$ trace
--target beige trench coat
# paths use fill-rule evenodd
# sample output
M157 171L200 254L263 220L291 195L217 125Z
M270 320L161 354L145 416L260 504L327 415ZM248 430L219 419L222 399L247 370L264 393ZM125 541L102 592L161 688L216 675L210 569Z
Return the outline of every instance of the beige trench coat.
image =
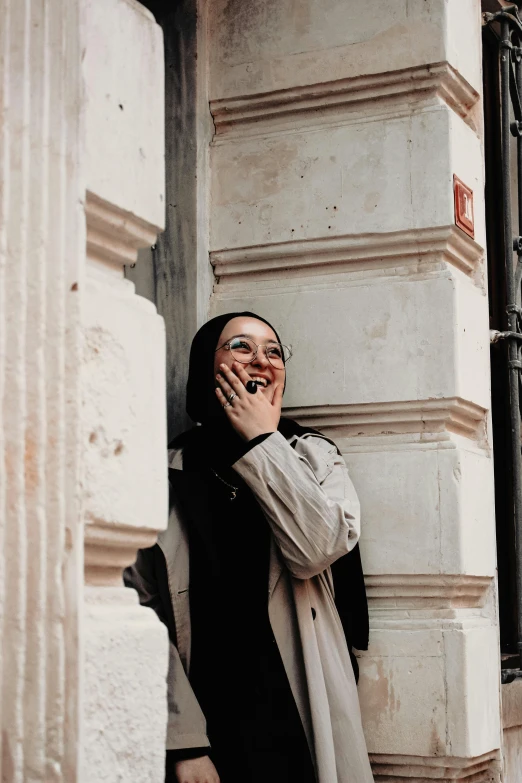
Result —
M360 534L359 503L344 462L333 443L323 437L309 434L293 439L293 448L280 433L275 433L254 447L233 466L253 491L269 523L272 534L268 587L269 618L304 727L319 783L371 783L373 779L363 733L356 685L342 626L335 606L330 565L355 546ZM190 685L188 675L190 664L189 559L187 534L178 500L173 498L168 527L157 540L165 558L176 629L176 646L171 643L168 683L169 716L167 748L201 747L208 744L205 719ZM133 581L143 603L154 605L147 576L136 572ZM178 451L169 453L170 468L182 468L182 454Z

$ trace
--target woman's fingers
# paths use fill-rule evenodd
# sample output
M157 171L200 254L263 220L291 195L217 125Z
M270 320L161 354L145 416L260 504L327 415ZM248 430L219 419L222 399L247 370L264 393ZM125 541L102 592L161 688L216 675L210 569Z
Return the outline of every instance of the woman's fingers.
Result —
M234 390L232 388L225 378L223 374L219 373L216 378L219 385L219 387L227 398L232 394Z
M189 759L177 762L175 766L175 772L178 783L220 783L220 778L214 765L208 756L204 756L193 759Z
M226 364L221 364L220 367L221 374L225 377L227 381L235 392L240 396L245 390L244 384L234 372Z
M273 393L266 394L259 392L253 395L248 393L245 388L245 384L251 378L240 365L238 368L234 362L232 369L225 365L220 365L220 371L217 377L218 386L215 393L219 402L224 408L226 416L239 436L248 441L259 435L276 431L280 417L282 392L283 388L280 384L274 384Z
M218 387L217 386L215 391L218 399L218 400L223 407L231 407L231 405L222 390Z
M238 362L234 362L232 366L233 371L240 380L244 387L247 382L252 379L250 377L242 365Z

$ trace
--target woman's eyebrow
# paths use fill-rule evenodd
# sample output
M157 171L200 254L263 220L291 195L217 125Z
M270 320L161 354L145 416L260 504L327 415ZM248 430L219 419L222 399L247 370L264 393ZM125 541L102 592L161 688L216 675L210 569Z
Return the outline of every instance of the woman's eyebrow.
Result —
M228 339L230 340L235 339L239 337L245 337L250 339L254 341L255 343L255 339L252 335L243 333L241 334L237 334ZM267 338L267 343L278 343L277 339L273 338L269 338L268 340Z

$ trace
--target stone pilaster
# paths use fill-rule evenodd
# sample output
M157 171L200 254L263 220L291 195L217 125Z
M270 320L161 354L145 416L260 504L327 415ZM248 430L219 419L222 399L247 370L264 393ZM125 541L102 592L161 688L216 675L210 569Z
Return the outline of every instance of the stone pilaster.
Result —
M80 306L85 254L80 126L81 90L79 4L74 0L31 0L21 3L3 0L0 4L0 181L0 415L0 715L1 729L0 778L11 783L77 781L79 726L79 612L83 542L79 490L79 407Z

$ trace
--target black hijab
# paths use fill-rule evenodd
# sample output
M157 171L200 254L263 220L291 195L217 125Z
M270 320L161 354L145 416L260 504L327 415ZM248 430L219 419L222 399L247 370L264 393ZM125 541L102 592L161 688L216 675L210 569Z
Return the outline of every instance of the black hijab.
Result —
M229 425L227 417L215 395L214 366L214 356L220 335L228 322L237 317L248 317L260 320L272 328L279 342L280 338L273 326L265 319L251 312L234 312L217 316L203 325L194 337L191 347L187 387L186 410L192 421L202 424L176 438L172 446L183 448L183 470L202 475L208 470L209 463L215 466L219 463L230 466L244 449L244 444ZM332 571L334 581L336 604L340 616L357 677L358 669L356 660L351 652L352 647L361 650L367 650L369 630L367 601L359 548L358 544L354 549L333 564ZM289 419L281 418L278 429L288 440L295 436L299 437L307 433L318 434L314 429L304 427Z
M229 321L238 317L248 317L261 321L269 326L274 332L279 342L281 342L279 336L271 324L263 318L249 311L229 313L214 317L202 326L196 334L192 343L190 354L186 399L186 411L192 421L204 424L224 420L225 415L215 395L214 366L214 356L219 338L223 330Z

